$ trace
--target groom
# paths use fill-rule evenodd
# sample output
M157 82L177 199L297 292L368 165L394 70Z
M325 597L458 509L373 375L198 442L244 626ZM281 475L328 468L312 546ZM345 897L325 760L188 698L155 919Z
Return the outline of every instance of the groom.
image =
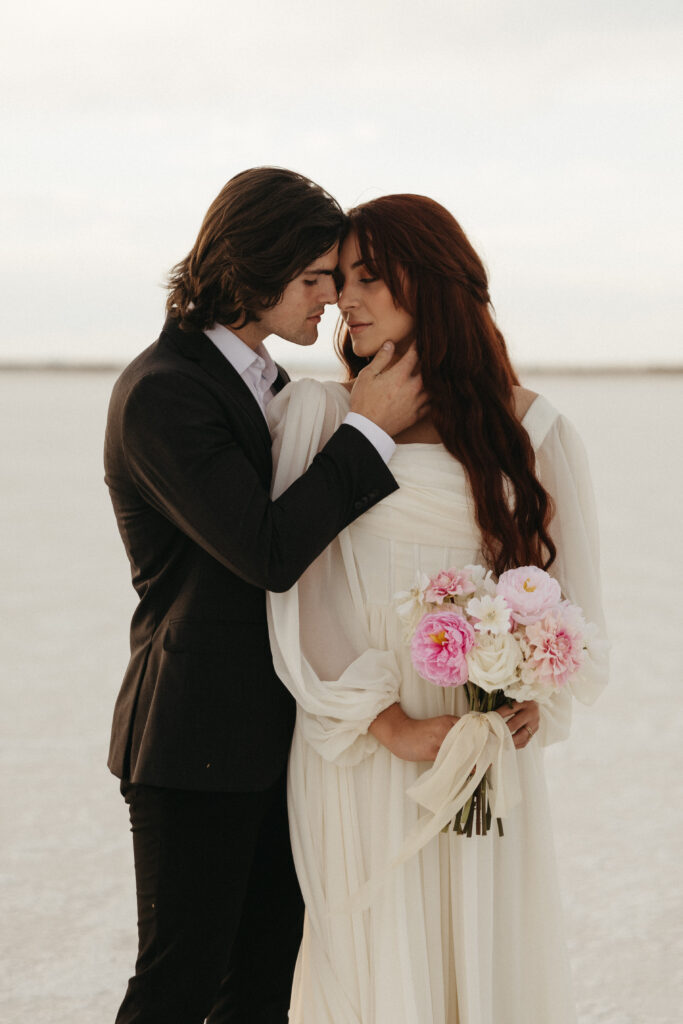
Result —
M131 625L131 656L115 708L109 762L130 808L137 885L139 952L116 1024L228 1024L285 1024L294 965L302 932L303 906L291 858L286 810L286 764L294 719L293 701L273 671L266 623L265 590L286 591L340 530L397 487L386 464L394 448L390 437L416 420L423 400L411 355L389 368L391 346L379 353L352 390L350 414L303 476L274 502L269 497L272 469L265 405L288 379L261 344L272 333L299 345L312 345L324 306L337 300L334 272L344 220L340 206L321 188L299 174L276 168L255 168L230 180L209 208L192 251L171 273L166 322L159 338L126 368L112 391L105 442L106 479L139 600Z

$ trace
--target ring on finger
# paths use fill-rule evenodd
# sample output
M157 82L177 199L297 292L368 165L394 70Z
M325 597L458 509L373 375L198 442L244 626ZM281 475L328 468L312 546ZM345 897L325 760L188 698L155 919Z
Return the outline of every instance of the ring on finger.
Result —
M524 727L528 733L530 738L532 738L534 734L534 731L530 728L528 724L525 724Z

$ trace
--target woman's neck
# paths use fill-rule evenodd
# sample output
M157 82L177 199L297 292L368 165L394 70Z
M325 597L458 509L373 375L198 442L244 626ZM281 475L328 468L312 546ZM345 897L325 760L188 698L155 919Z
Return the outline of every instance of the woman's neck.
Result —
M441 443L441 439L435 427L429 418L424 418L394 437L394 441L398 444L419 443L425 443L436 444Z
M432 443L434 444L441 443L441 439L429 418L425 417L409 428L408 428L395 437L394 441L399 444L404 443ZM348 381L340 382L345 389L349 392L351 391L355 381Z

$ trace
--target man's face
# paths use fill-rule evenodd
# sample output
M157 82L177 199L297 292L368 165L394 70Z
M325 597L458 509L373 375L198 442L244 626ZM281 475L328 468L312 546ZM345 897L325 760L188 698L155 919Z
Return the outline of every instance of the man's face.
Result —
M273 334L299 345L312 345L317 339L319 322L326 305L337 302L337 292L333 274L337 265L339 247L336 245L327 252L312 262L286 286L281 300L273 307L259 313L259 325L268 335Z

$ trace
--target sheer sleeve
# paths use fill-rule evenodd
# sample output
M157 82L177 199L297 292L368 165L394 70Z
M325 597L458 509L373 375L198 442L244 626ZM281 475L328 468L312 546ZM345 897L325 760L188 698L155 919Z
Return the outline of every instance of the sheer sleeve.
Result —
M587 705L594 701L607 683L608 673L607 641L601 594L599 554L599 536L594 495L584 446L573 425L540 396L532 405L525 423L536 452L538 476L554 503L554 513L550 525L550 533L557 549L557 557L549 571L559 582L564 596L581 607L589 627L584 665L570 685L547 705L541 706L540 743L547 745L565 738L569 734L572 695Z
M268 622L275 670L298 702L298 723L307 741L327 760L346 765L355 764L377 749L378 743L367 731L378 714L399 699L399 670L395 653L372 648L348 531L343 531L308 568L295 586L285 593L268 593ZM274 498L298 478L346 415L348 403L342 387L304 379L286 388L268 405L268 417L273 439L273 454L276 467L273 494Z

